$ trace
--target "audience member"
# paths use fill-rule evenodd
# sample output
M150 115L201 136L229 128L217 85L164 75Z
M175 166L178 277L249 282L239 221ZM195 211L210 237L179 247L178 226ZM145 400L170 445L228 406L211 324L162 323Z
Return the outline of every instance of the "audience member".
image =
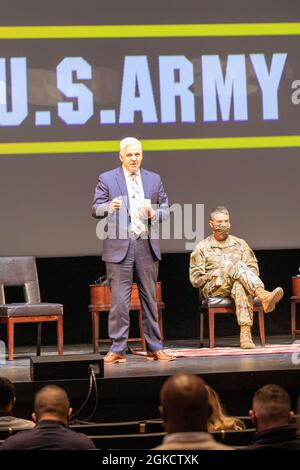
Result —
M208 392L208 400L210 408L210 413L207 424L208 432L228 430L242 430L246 427L244 423L239 419L232 416L226 415L224 408L223 408L218 395L216 391L212 388L206 384L206 388Z
M164 383L160 395L160 412L167 434L164 438L162 444L155 449L158 450L178 450L182 449L213 450L232 450L231 448L217 442L207 431L207 421L209 414L208 392L202 379L194 375L182 373L171 377Z
M4 377L0 377L0 431L7 431L8 433L12 433L16 431L30 429L34 427L35 423L32 421L19 418L13 416L13 409L16 402L16 397L15 388L12 382L8 379Z
M300 441L297 437L297 428L296 424L291 424L294 415L291 409L290 397L286 391L279 385L266 385L258 390L253 397L253 407L249 414L257 431L253 443L246 450L266 450L270 449L289 450L300 450Z
M34 407L35 412L32 414L33 420L37 423L34 429L20 432L8 438L1 446L0 450L81 450L96 449L93 443L87 436L73 431L68 428L69 419L72 412L67 394L62 388L53 385L49 385L42 388L35 396Z

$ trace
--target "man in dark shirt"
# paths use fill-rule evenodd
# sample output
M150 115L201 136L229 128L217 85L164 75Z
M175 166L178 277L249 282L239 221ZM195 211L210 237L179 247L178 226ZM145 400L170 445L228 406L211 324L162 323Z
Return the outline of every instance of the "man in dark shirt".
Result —
M253 423L255 425L257 432L255 436L254 441L246 450L300 450L300 441L297 437L297 428L295 424L291 424L294 414L291 410L290 396L281 386L269 384L259 389L255 394L253 398L253 408L249 413Z
M42 388L35 396L34 407L35 412L32 414L33 420L37 423L34 429L26 431L20 432L15 435L8 438L1 446L0 450L81 450L96 449L93 443L87 436L73 431L68 428L69 419L72 412L67 394L62 388L53 385L49 385Z

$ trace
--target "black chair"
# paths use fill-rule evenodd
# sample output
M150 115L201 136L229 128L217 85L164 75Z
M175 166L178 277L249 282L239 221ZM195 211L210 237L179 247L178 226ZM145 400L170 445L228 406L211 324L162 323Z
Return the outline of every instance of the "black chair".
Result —
M85 424L71 424L70 429L77 432L83 433L90 436L97 435L107 435L130 434L136 434L141 432L140 423L139 421L130 421L128 422L112 422Z
M215 440L226 445L231 446L247 446L251 444L253 440L254 436L256 432L256 429L252 428L253 429L235 430L219 431L215 431L211 433Z
M131 434L109 435L100 435L96 436L94 435L88 436L94 443L97 449L109 450L110 449L150 449L159 445L160 445L163 439L166 434L164 431L160 433Z
M236 310L234 301L230 298L216 297L209 297L208 299L204 299L201 295L201 291L199 291L199 304L200 326L200 347L203 347L204 343L204 319L205 315L208 316L209 328L209 347L214 349L215 345L215 315L220 314L236 314ZM264 315L264 311L261 303L259 299L255 297L253 305L253 312L258 314L260 338L261 344L263 346L265 346L265 334Z
M139 434L163 432L164 431L163 424L162 420L158 419L151 420L134 421L116 422L94 423L86 423L70 424L70 429L90 436L97 435Z
M2 257L0 260L0 323L6 324L7 328L8 352L8 359L13 361L14 353L14 326L18 323L38 323L37 348L37 355L40 355L41 345L42 322L56 321L57 329L58 349L59 355L63 355L63 305L54 303L45 303L41 302L39 286L36 265L34 257ZM25 302L19 303L12 303L6 304L5 299L5 286L23 286Z

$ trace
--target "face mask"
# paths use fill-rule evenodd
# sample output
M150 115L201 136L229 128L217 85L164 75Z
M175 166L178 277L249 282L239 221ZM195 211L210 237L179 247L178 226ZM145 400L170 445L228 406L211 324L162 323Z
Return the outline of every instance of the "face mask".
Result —
M221 235L228 235L230 230L230 224L227 225L219 224L217 225L216 225L213 231L218 234Z

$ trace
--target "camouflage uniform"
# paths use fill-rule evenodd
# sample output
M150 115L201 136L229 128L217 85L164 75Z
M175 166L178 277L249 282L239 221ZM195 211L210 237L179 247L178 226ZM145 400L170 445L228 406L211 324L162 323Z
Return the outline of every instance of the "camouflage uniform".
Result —
M211 235L199 243L191 254L190 265L190 280L193 286L200 289L204 297L232 297L236 305L236 313L239 326L252 326L253 322L253 297L257 288L265 288L259 277L259 270L257 260L252 250L245 241L230 234L224 241L218 241ZM218 275L213 275L213 271L219 269L220 265L225 262L227 264Z

